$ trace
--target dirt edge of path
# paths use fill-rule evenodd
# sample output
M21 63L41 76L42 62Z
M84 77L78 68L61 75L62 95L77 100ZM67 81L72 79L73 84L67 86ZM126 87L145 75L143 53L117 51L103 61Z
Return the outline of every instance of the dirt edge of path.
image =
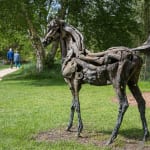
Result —
M145 98L146 106L146 107L150 107L150 92L144 92L142 93L144 100ZM129 105L134 106L138 105L137 104L137 103L134 97L130 94L128 95L127 96L128 99ZM115 96L112 100L113 102L117 102L118 104L118 101L116 97Z

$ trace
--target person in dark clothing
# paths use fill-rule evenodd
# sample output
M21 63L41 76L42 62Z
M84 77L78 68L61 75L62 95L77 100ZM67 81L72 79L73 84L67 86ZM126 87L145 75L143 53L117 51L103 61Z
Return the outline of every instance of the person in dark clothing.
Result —
M13 68L13 63L14 57L14 53L11 47L7 53L7 58L10 64L10 68Z

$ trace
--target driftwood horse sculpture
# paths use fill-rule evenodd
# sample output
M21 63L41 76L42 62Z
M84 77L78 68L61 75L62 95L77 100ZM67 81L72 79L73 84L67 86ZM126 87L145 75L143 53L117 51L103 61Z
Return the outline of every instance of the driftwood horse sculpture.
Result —
M71 111L69 123L67 129L69 131L73 124L74 113L76 110L78 117L78 135L79 137L83 127L82 119L81 117L79 97L79 92L83 83L87 83L99 86L112 84L116 92L119 102L119 112L116 125L108 142L106 143L108 144L112 143L117 136L120 127L125 113L129 105L126 94L126 86L127 84L136 100L138 105L139 110L143 128L144 134L143 140L145 141L149 134L147 123L145 115L145 101L143 97L137 84L140 72L142 65L142 59L137 55L136 55L135 51L140 50L146 50L150 47L146 45L137 48L131 49L124 47L114 47L110 48L106 51L97 53L92 53L85 49L83 41L83 37L81 33L77 29L61 20L54 20L49 21L47 33L42 43L46 46L52 42L50 41L59 40L60 42L62 61L62 74L65 80L68 84L72 93L73 98L71 107Z

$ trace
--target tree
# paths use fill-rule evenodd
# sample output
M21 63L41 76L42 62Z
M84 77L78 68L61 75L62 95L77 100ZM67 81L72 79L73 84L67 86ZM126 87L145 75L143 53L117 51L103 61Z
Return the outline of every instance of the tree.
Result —
M28 29L31 41L36 53L36 60L37 58L36 65L37 71L40 72L42 71L44 66L43 67L44 62L45 54L40 38L40 36L38 34L38 30L35 26L33 20L32 22L32 18L34 18L34 16L31 16L30 9L29 10L28 5L22 2L21 4L21 8L23 13L25 17L25 19Z
M145 35L146 39L149 35L150 37L150 1L148 0L144 0L144 21L145 33L146 37ZM149 77L150 75L150 67L149 69L150 63L150 54L146 56L145 65L145 76L144 74L145 79L150 79Z
M150 30L150 1L149 0L145 0L144 3L144 18L145 32L148 37L149 36Z
M12 0L11 3L8 1L1 1L0 9L1 9L0 17L3 18L3 23L1 20L0 25L2 31L3 29L3 34L6 34L6 32L13 33L16 31L23 32L27 35L29 32L29 36L32 43L33 47L35 51L36 57L37 58L36 65L37 69L39 72L43 70L43 64L45 56L44 50L42 45L41 42L40 37L43 36L43 32L46 25L46 21L48 12L47 13L46 4L47 0L35 0L37 1L31 0L22 0L18 1L16 0ZM13 6L12 8L12 4L13 2Z
M141 23L136 20L136 2L133 0L125 0L127 1L122 0L118 1L119 0L103 0L99 1L93 0L82 0L84 1L76 0L70 0L65 2L64 1L66 8L66 20L70 23L79 28L82 33L84 34L85 42L88 48L91 49L98 51L106 50L108 48L112 46L122 45L131 47L135 45L132 44L138 44L134 42L136 37L138 39L142 33L141 30Z
M53 62L58 47L58 43L53 43L52 51L48 50L48 54L43 48L41 44L41 37L43 37L45 31L48 18L54 17L58 17L65 20L79 29L83 33L85 40L86 47L89 49L93 49L96 51L101 51L106 49L109 47L121 45L132 47L137 43L132 41L138 41L139 37L140 33L142 33L141 28L141 22L137 21L136 16L136 5L135 0L119 0L103 0L99 1L95 0L49 0L14 0L10 1L0 0L0 17L2 18L0 21L0 28L1 34L6 35L10 40L13 33L17 31L25 35L29 34L30 40L33 46L34 51L36 55L37 61L37 70L40 71L43 69L43 63L45 62L45 58L48 58L46 62Z

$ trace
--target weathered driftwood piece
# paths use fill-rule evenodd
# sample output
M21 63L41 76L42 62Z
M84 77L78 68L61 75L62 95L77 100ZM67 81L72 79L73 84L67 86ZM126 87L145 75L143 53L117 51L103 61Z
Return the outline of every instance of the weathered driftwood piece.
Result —
M143 51L144 47L139 47L132 49L125 47L116 47L110 48L106 51L97 53L92 53L85 49L83 41L83 37L81 33L75 28L70 25L67 25L64 21L58 20L51 20L48 25L48 31L43 41L43 43L46 47L51 41L56 40L60 41L62 60L62 74L65 80L68 84L72 93L73 98L72 103L69 123L67 128L68 132L71 128L73 123L75 109L78 115L78 135L79 137L83 127L82 119L81 117L79 97L79 92L83 83L88 83L99 86L104 85L112 84L116 92L118 98L119 104L119 111L117 121L111 136L107 144L112 143L117 136L120 127L123 119L124 114L129 106L126 94L126 86L127 84L131 92L137 101L143 128L144 135L143 138L143 142L149 135L149 133L145 116L145 101L138 86L138 80L140 72L142 65L142 58L135 54L136 50ZM146 45L146 50L150 50L150 45Z
M92 57L93 55L93 57L98 56L96 57L101 57L109 53L110 53L110 49L112 53L113 52L116 52L124 50L122 51L127 50L129 49L126 47L119 46L121 47L112 47L105 51L96 53L92 53L88 51L87 55Z

